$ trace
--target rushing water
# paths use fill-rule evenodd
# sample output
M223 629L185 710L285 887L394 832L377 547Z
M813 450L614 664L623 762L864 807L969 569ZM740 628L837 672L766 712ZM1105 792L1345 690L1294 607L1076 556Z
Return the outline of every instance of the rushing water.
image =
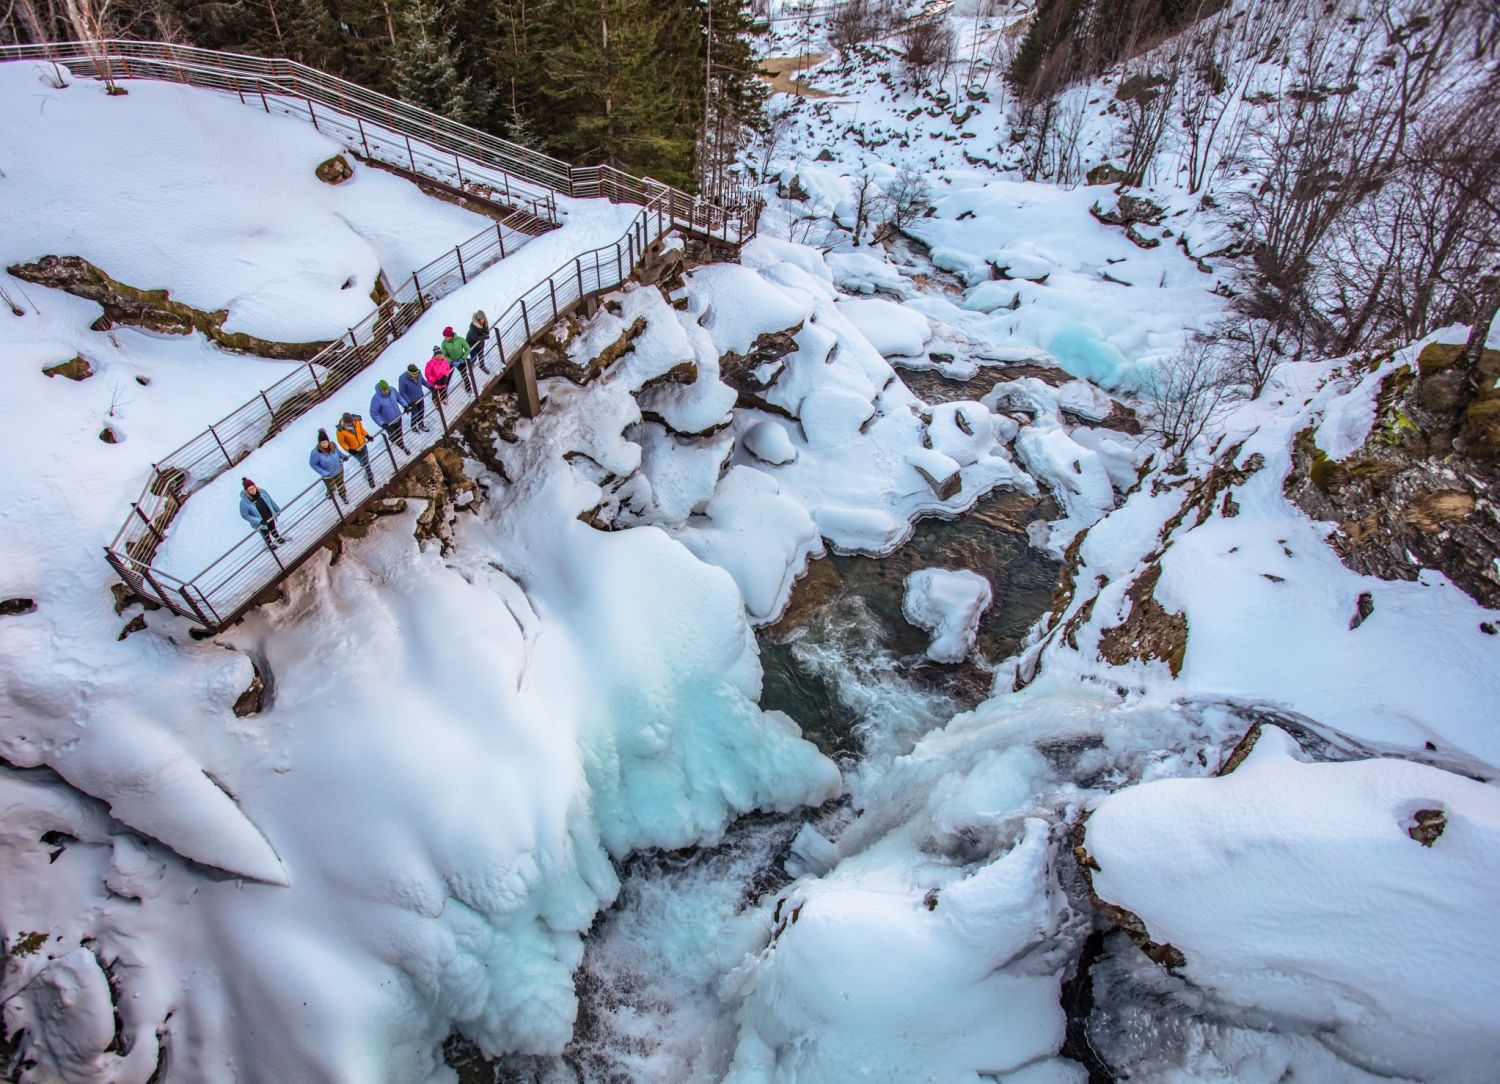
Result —
M841 763L852 795L925 734L989 695L990 666L1013 652L1023 634L1049 606L1058 565L1026 544L1025 523L1057 514L1050 501L1007 491L992 495L958 520L923 520L903 548L885 558L833 555L813 563L781 621L760 631L764 707L783 710L800 723L808 737ZM792 880L784 865L793 836L805 822L834 838L852 815L848 798L820 810L742 818L717 847L639 854L625 864L620 897L591 930L577 980L581 1012L572 1044L558 1058L509 1058L489 1064L460 1042L449 1043L449 1058L466 1084L495 1081L557 1082L718 1080L732 1056L736 1025L718 994L719 982L752 944L754 923L744 917L760 900ZM905 577L924 567L968 568L989 578L996 599L981 621L976 660L955 666L933 663L924 656L928 636L901 616Z

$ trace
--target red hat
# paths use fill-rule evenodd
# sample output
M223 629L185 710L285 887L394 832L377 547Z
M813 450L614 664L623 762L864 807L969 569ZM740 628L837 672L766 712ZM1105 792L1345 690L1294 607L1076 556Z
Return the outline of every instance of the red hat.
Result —
M453 337L455 333L453 327L450 326L445 328L443 333L445 337Z
M247 490L256 485L253 481L247 477L242 477L242 486Z

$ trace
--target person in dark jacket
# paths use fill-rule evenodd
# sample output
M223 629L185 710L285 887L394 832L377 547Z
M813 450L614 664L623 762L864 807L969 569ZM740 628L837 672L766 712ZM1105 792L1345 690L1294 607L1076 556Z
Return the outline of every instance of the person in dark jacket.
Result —
M478 393L470 366L470 348L466 340L457 336L453 327L445 327L444 337L440 345L440 351L454 369L458 371L465 385L473 395Z
M425 422L425 389L430 389L430 386L415 363L408 365L406 370L398 379L398 394L404 403L410 416L413 430L419 432L427 432L427 426Z
M465 337L474 363L486 373L490 372L484 361L487 343L491 330L485 313L481 310L474 313L469 328Z
M335 489L347 503L348 495L345 487L343 462L350 457L332 443L325 429L319 429L318 440L309 457L309 464L324 481L330 499L334 498Z
M342 416L336 428L336 437L340 447L355 458L363 468L370 488L376 487L376 480L370 463L368 443L369 436L363 426L361 416L346 411Z
M409 450L404 443L402 418L405 405L398 392L394 391L386 380L382 380L377 383L377 389L369 405L372 421L381 426L388 438L405 453L410 454Z
M239 511L242 518L260 533L268 548L273 549L285 540L276 525L275 518L281 509L268 492L261 490L249 477L243 477L239 504Z

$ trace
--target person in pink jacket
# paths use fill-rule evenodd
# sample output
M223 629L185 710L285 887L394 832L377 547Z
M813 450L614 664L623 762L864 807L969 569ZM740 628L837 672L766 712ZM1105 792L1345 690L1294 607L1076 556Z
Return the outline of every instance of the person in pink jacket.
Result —
M446 402L452 367L450 363L442 353L440 347L434 347L432 356L426 364L424 374L428 383L441 401Z

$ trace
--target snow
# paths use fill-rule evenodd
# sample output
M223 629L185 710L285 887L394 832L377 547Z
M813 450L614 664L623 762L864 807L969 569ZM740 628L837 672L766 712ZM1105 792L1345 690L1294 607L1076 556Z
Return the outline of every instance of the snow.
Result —
M1488 1080L1499 1049L1500 954L1491 938L1474 937L1496 906L1493 872L1500 857L1500 795L1493 787L1423 765L1396 760L1306 763L1289 734L1267 726L1246 761L1221 778L1156 780L1102 800L1088 822L1085 846L1101 868L1092 875L1096 893L1142 917L1153 941L1174 945L1185 957L1184 975L1228 1009L1270 1017L1287 1029L1314 1032L1337 1053L1372 1073L1445 1081ZM1442 810L1447 825L1429 848L1407 834L1418 809Z
M933 335L925 317L894 302L881 299L847 300L839 302L839 310L869 341L879 353L886 357L898 355L919 356L924 352L924 347Z
M1012 851L976 872L945 886L931 907L894 871L803 883L779 903L779 921L764 928L765 946L728 980L741 998L740 1037L727 1081L742 1084L780 1080L848 1080L853 1079L979 1081L982 1073L1007 1072L1052 1054L1061 1043L1064 1024L1055 975L1029 973L1022 959L1052 933L1058 916L1047 890L1046 825L1031 819Z
M6 964L4 1021L35 1079L149 1080L165 1049L168 1080L453 1080L440 1051L455 1032L485 1051L557 1055L576 1035L586 945L622 977L588 1012L626 1033L638 1077L653 1079L1083 1081L1086 1070L1062 1057L1061 989L1094 920L1067 853L1084 806L1097 887L1186 954L1185 983L1114 934L1095 972L1096 1009L1118 1026L1089 1040L1142 1080L1477 1079L1494 1055L1495 952L1486 940L1497 838L1496 771L1497 620L1434 572L1406 584L1353 574L1283 491L1294 435L1310 428L1329 456L1348 455L1369 430L1378 380L1415 356L1416 343L1370 372L1348 360L1283 368L1167 474L1151 443L1107 426L1149 367L1223 312L1219 283L1169 244L1143 251L1087 214L1093 192L1023 181L983 160L1006 132L995 100L954 131L946 111L894 128L919 96L871 91L885 59L855 68L848 96L805 105L783 173L814 193L808 205L773 201L739 263L694 267L679 290L624 288L568 345L580 373L640 318L640 335L588 385L546 380L544 412L465 462L477 488L425 543L411 537L421 502L344 539L338 560L312 559L242 623L204 643L161 611L122 641L99 556L151 462L285 369L182 338L90 331L98 306L0 278L25 315L0 307L0 343L17 366L0 414L0 451L22 464L6 488L3 596L35 597L36 613L0 618L0 896L9 953L19 931L45 932L43 948ZM2 111L0 234L42 252L93 244L109 272L281 328L342 318L343 278L433 255L469 233L458 214L367 168L338 190L309 179L327 149L308 128L181 88L140 84L113 101L85 82L55 93L14 64L0 69L0 93L28 106ZM795 640L790 649L859 716L859 760L835 767L784 713L765 709L754 627L777 620L809 561L830 549L888 555L924 515L957 516L998 486L1037 494L1045 485L1063 512L1031 532L1055 556L1077 540L1069 590L994 675L994 694L967 712L943 689L910 683L854 598L839 649ZM618 237L632 210L563 201L568 224L447 299L387 360L187 502L163 553L188 568L245 533L233 507L242 472L286 496L305 485L311 429L367 405L373 380L424 359L435 329L503 301L578 249ZM805 230L848 215L851 176L931 164L935 208L889 251ZM1100 636L1126 617L1132 584L1156 569L1155 600L1188 626L1182 666L1099 657ZM231 175L187 160L227 129L243 190L208 220L177 178L129 224L103 219L117 193L153 193L164 145L216 200ZM963 658L990 587L975 575L928 567L912 576L912 603ZM41 169L11 163L12 133L73 148L114 147L119 175L75 169L63 180L79 218L50 214ZM977 401L924 404L889 360L997 384ZM1252 757L1228 777L1200 779L1252 722L1281 721L1309 753L1268 724ZM1231 491L1178 516L1214 465L1248 473ZM1415 810L1442 807L1449 820L1430 850L1405 835ZM767 861L717 863L741 833L764 833ZM78 352L101 373L79 385L38 371ZM1015 364L1060 364L1082 381L1005 380ZM267 683L258 714L233 714L255 666ZM1165 198L1177 236L1208 237L1198 215ZM656 865L683 882L677 897L640 872ZM677 1032L653 1027L664 1005L683 1008ZM1365 592L1376 610L1355 630L1348 619ZM858 141L885 132L882 162Z
M0 63L0 96L13 103L0 122L0 263L7 266L51 254L81 256L123 283L145 289L168 289L174 299L206 311L229 310L224 328L278 341L301 342L335 339L367 316L378 272L394 282L491 224L479 215L424 196L406 181L356 161L354 178L336 187L317 180L314 167L343 150L337 142L290 118L248 108L232 98L156 81L131 81L128 95L113 97L94 81L79 81L62 90L51 86L51 66L28 62Z
M920 569L907 576L903 608L907 621L934 634L926 654L936 662L960 663L974 648L980 618L994 600L989 581L977 573L962 569Z
M380 379L394 383L407 364L425 365L445 326L460 326L477 308L492 314L503 313L520 295L578 254L619 238L639 208L626 204L579 202L562 227L532 241L521 251L487 269L423 314L363 374L278 431L274 439L193 493L174 519L157 554L156 564L188 581L251 532L236 512L242 477L251 477L282 505L318 480L306 461L321 428L332 434L344 411L368 418L370 400ZM359 501L366 485L356 463L349 462L344 471L351 498ZM436 410L429 405L429 422Z
M755 457L768 465L779 466L790 462L796 458L796 450L784 427L773 420L769 419L756 423L747 429L742 439L743 446Z

